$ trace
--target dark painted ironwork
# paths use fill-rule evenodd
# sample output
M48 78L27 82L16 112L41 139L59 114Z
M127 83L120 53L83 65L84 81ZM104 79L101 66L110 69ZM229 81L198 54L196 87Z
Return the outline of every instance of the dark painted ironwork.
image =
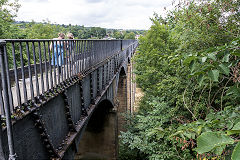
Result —
M12 44L12 54L13 58L14 70L15 79L16 85L16 91L18 103L18 106L21 106L21 97L20 93L19 84L18 74L16 61L15 54L15 47L13 42Z
M23 87L24 99L25 104L27 101L27 96L26 85L25 74L24 63L23 59L22 46L22 42L20 42L19 45L20 56L21 68L21 75L23 83ZM12 43L14 44L13 41Z
M75 132L76 132L76 129L71 116L70 111L68 100L68 97L65 90L62 95L63 95L65 105L66 115L67 120L70 130L70 131Z
M4 60L4 56L6 56L6 42L4 41L0 41L0 61L1 71L2 85L4 101L4 105L6 121L7 129L8 144L9 150L9 159L11 160L15 160L16 156L16 154L14 150L12 125L11 118L10 108L9 99L9 93L7 87L8 86L6 66L5 65L6 61Z
M105 63L102 67L102 76L103 74L102 79L102 89L106 88L105 87L105 79L104 81L105 77L104 79L105 75Z
M99 75L100 77L99 73L99 69L101 68L97 68L97 96L99 96L100 90L100 78Z
M90 73L90 94L91 104L94 104L93 89L93 78L92 74L94 73Z
M88 115L86 108L84 106L84 101L83 92L83 88L82 83L83 83L81 79L79 82L80 91L81 105L81 113L83 117L89 116Z
M28 115L32 115L36 127L50 158L54 159L59 158L63 158L64 154L89 118L97 105L112 83L122 65L129 53L131 47L135 49L136 40L17 40L9 40L1 41L0 48L0 55L1 75L2 79L0 85L1 90L0 95L1 115L6 117L6 126L8 134L9 158L15 159L15 155L12 130L11 113L13 117L14 124L17 124L18 120L22 119ZM46 128L46 122L43 121L40 110L49 102L59 96L63 98L64 108L68 128L68 133L62 143L56 148L56 141L52 141L52 137L49 136L49 132ZM81 117L77 122L72 118L69 100L71 103L67 90L77 85L79 86L79 90ZM85 95L86 87L82 84L88 84L89 91ZM62 51L57 48L58 43ZM91 96L85 100L87 94ZM86 76L89 81L85 82ZM61 57L63 54L58 52L63 52L64 57ZM13 57L9 58L10 54Z
M46 148L48 153L49 153L49 158L53 159L60 158L58 154L57 155L57 151L54 148L49 136L47 133L46 128L45 130L44 124L41 118L42 116L39 112L38 108L37 110L35 110L32 117L33 117L35 124L36 128L37 127L41 137L42 141Z
M109 84L108 83L109 77L109 72L108 74L109 69L108 71L109 66L108 63L109 65L109 60L107 60L106 65L106 80L105 85Z
M26 102L30 99L34 101L37 95L39 99L39 96L45 92L49 92L49 89L51 89L58 85L63 81L81 72L90 68L94 65L104 60L122 49L123 47L133 43L135 41L115 40L110 41L108 40L6 40L7 45L10 44L13 46L7 47L12 49L12 59L9 64L11 64L9 72L6 73L10 75L6 77L11 84L9 87L10 105L12 105L11 112L13 112L13 108L16 107L16 103L19 106ZM63 60L57 56L57 62L55 62L55 58L52 58L55 45L57 45L58 42L60 46L60 49L62 44L69 50L63 50L66 57L64 59L64 64L60 67L56 67L59 65L59 60ZM109 61L105 67L107 74L111 69L112 61ZM11 96L13 91L11 90L14 84L16 88L14 92L17 98ZM58 65L50 65L53 63ZM106 83L109 78L107 76Z

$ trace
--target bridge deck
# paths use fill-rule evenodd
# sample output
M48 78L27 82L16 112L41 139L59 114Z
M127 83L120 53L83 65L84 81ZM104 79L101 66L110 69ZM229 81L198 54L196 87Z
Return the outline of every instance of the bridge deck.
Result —
M68 148L73 145L73 142L79 142L76 139L96 107L103 97L108 97L112 99L112 103L114 103L114 96L119 75L119 72L123 64L136 47L138 43L134 40L6 40L0 42L0 63L1 67L0 96L0 109L1 115L5 117L6 126L1 135L7 135L8 143L2 142L10 147L8 150L0 145L0 159L2 149L5 154L9 152L9 156L14 156L14 147L13 142L15 140L16 150L19 157L45 156L47 150L48 157L57 158L63 158ZM60 73L58 65L51 65L53 55L59 53L53 53L54 45L49 45L58 43L66 45L64 49L56 52L63 52L64 57L56 57L64 60ZM38 155L38 149L26 146L18 146L29 142L27 141L30 139L40 146L45 145L46 150L42 151L41 155ZM35 153L28 155L22 148L27 147L25 149ZM39 143L39 139L34 138L39 135L44 144ZM24 135L30 133L36 135L29 137ZM12 126L11 117L16 117ZM29 123L29 118L33 119ZM27 133L23 130L26 129Z
M50 89L52 89L65 80L86 70L90 68L101 61L106 59L115 53L129 46L133 41L129 40L121 41L123 40L52 40L6 40L6 44L4 52L6 64L8 86L9 104L12 113L15 107L22 107L22 105L30 101L34 101L35 97L39 97L42 93L46 92ZM61 65L62 71L59 76L58 67L51 66L52 59L54 62L55 58L51 58L53 55L54 45L50 44L59 44L64 44L65 48L62 51L65 56L64 60L65 65ZM4 101L3 90L0 94L0 114L4 116Z
M32 100L31 93L32 91L30 86L32 81L32 82L34 88L33 92L33 96L36 97L38 96L38 93L35 91L39 90L39 96L40 95L49 90L46 88L51 88L54 86L48 86L49 81L48 77L53 76L53 81L56 81L58 85L59 84L64 81L61 74L60 75L57 67L56 70L56 80L53 75L54 73L52 68L52 72L43 72L43 74L42 78L40 74L38 74L37 78L39 79L37 80L36 81L36 76L32 76L32 80L30 79L31 78L25 78L25 82L23 82L23 79L19 79L18 84L19 85L20 99L18 99L17 93L18 95L18 90L15 83L11 85L12 100L10 100L12 104L10 105L14 106L10 108L14 108L15 108L22 105L22 102L25 102L24 97L24 87L26 87L26 92L27 98L26 96L26 101ZM79 60L79 62L76 62L73 65L71 69L69 64L68 71L66 69L66 72L72 72L72 70L75 70L76 66L77 63L79 63L85 67L83 68L86 68L86 64L83 64L83 60ZM3 108L1 106L0 113L3 114L4 114ZM67 69L66 65L62 66L62 70L65 67ZM58 77L60 77L60 81L58 81ZM89 59L85 61L87 61L90 59L88 58ZM12 109L10 110L13 111ZM38 80L38 84L37 83Z

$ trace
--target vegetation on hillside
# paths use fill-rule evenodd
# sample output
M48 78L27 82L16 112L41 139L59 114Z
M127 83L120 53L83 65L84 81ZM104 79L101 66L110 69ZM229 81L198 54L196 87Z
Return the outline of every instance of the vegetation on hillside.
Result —
M32 21L33 22L26 22L23 21L19 22L15 22L14 25L21 29L22 33L26 36L23 38L27 38L36 39L36 38L43 39L47 38L47 39L51 38L56 37L57 33L60 32L66 33L70 32L73 33L74 37L78 39L101 39L109 37L109 38L116 39L135 39L135 35L140 35L144 34L145 30L125 30L109 29L98 27L86 27L82 25L70 25L72 24L67 25L61 24L63 25L57 24L53 24L52 25L50 21L44 21L41 23L36 22Z
M76 39L102 39L108 37L115 39L135 39L135 35L143 35L145 32L145 30L127 30L109 29L98 27L84 27L83 25L79 25L51 24L51 22L47 20L43 20L43 22L33 22L15 21L14 18L17 17L17 13L20 7L21 7L20 3L16 0L12 1L6 0L0 0L0 39L51 39L57 36L59 32L67 33L69 32L73 33L73 34Z
M150 159L154 160L163 159L201 159L205 158L212 159L230 159L237 160L240 156L240 90L239 86L240 80L240 64L239 60L240 54L240 39L239 35L240 29L240 2L236 0L181 0L173 11L169 12L166 18L162 18L155 13L152 19L153 24L144 37L140 38L138 52L135 58L136 66L137 83L143 90L146 94L142 100L138 113L128 116L129 122L127 126L127 132L121 134L120 159L131 159L135 160ZM7 0L0 0L0 39L50 39L57 36L57 32L72 32L76 38L81 38L85 39L92 38L100 39L108 35L117 39L131 39L136 34L143 34L144 31L125 31L101 28L99 27L87 27L76 25L65 25L51 24L48 20L42 23L30 22L15 22L14 19L20 6L18 2L10 2Z
M66 34L70 32L74 35L75 39L135 39L135 34L143 34L146 32L143 30L125 30L109 29L98 27L84 27L83 25L79 25L51 24L51 22L47 20L42 22L27 22L21 21L21 22L13 20L17 17L17 12L21 6L17 0L12 1L8 0L0 0L0 39L50 39L58 37L58 33L61 32ZM20 54L19 49L20 47L16 42L15 47L15 58L20 59ZM12 69L13 67L13 56L11 52L8 52L9 62L9 68ZM28 64L28 57L26 53L26 49L27 48L23 47L23 58L24 64ZM37 53L38 51L38 44L35 44L35 49ZM17 60L17 67L20 67L20 61L21 60ZM7 45L9 51L12 50L10 44ZM30 45L28 50L32 51L31 50L32 45ZM38 54L36 56L37 62L39 59ZM30 62L32 64L35 62L31 59Z
M227 159L238 160L240 156L240 77L240 39L239 35L240 27L240 2L233 0L197 0L193 1L189 0L182 1L169 13L167 17L163 18L155 14L152 20L153 24L144 37L140 38L138 51L135 57L135 72L137 76L137 83L142 88L145 93L138 112L133 115L128 116L129 122L127 126L127 131L121 134L120 159L149 159L153 160L168 159L177 159L181 160L192 159Z

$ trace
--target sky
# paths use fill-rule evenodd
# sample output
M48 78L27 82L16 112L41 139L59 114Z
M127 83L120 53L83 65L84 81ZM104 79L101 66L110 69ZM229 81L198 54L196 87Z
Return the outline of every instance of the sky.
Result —
M165 14L164 6L169 10L172 6L172 0L18 0L21 6L17 15L16 21L30 21L43 22L43 20L48 20L52 23L61 24L66 24L90 26L119 29L149 29L152 23L149 18L152 17L154 12L155 12L161 15Z

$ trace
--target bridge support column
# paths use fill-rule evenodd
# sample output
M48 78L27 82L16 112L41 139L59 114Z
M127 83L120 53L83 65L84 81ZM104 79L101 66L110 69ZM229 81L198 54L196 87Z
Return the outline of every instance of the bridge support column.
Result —
M93 114L88 123L85 131L78 147L80 149L75 157L75 159L81 160L82 159L89 159L114 160L116 159L116 147L117 143L116 139L117 135L117 114L115 109L109 101L105 100L104 101L100 103Z
M125 76L120 76L119 81L118 91L117 96L118 101L119 101L117 113L118 117L118 131L119 129L118 133L120 136L120 131L124 131L124 125L126 122L125 117L121 114L123 113L127 113L128 109L127 92L127 76L123 75Z
M125 131L124 126L126 123L126 122L125 118L123 114L128 112L128 106L127 85L127 75L124 75L120 73L119 81L118 85L117 100L118 104L117 102L117 128L116 145L116 158L118 158L119 146L119 141L120 131Z
M133 72L133 61L130 60L129 65L128 63L127 76L127 98L128 96L127 100L128 104L127 102L128 109L127 107L128 113L129 111L132 115L135 111L134 104L135 100L136 86L135 78L135 74Z

